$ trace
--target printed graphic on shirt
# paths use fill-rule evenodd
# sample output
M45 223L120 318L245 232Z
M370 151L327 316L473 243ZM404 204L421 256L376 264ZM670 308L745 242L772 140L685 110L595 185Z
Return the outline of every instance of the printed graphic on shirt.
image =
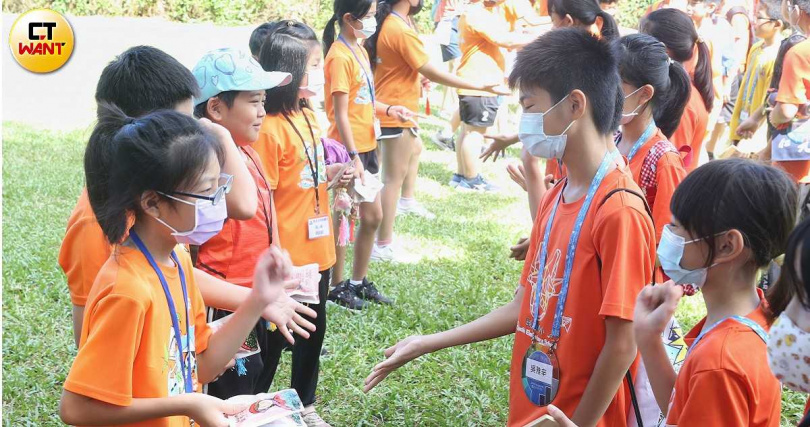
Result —
M542 323L551 306L551 315L553 316L556 309L556 305L550 305L552 298L557 299L559 295L563 281L561 268L562 252L560 249L556 249L553 253L548 256L542 278L542 284L539 304L538 323ZM532 263L532 269L528 279L531 286L530 313L536 313L537 309L536 305L538 277L539 270L537 261ZM567 331L570 330L571 322L571 318L563 316L561 327ZM540 326L539 334L544 336L544 332ZM529 319L529 327L534 327L531 323L533 319Z
M360 85L354 103L360 105L367 105L372 103L372 99L370 89L364 71L360 68L355 78Z
M168 387L168 396L183 394L185 390L182 370L180 360L178 356L178 348L174 333L174 329L170 327L169 334L168 347L164 353L164 363L168 373L167 381ZM196 390L198 378L195 344L195 327L190 325L189 336L182 336L183 359L185 366L192 366L192 385Z
M310 165L314 165L313 152L317 150L317 158L318 180L319 184L327 181L326 169L324 153L324 149L322 144L318 144L316 149L313 150L311 142L307 142L307 150L306 155L309 159L306 158L304 153L301 153L299 161L304 162L304 166L300 174L300 178L299 187L305 189L310 189L314 187L313 172Z

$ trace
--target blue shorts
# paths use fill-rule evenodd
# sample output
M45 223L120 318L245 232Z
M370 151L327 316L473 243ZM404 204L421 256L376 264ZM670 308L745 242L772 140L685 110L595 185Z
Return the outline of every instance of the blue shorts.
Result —
M459 45L459 34L458 27L459 17L455 17L452 21L450 41L450 45L440 45L442 56L443 62L448 62L460 57L461 53Z

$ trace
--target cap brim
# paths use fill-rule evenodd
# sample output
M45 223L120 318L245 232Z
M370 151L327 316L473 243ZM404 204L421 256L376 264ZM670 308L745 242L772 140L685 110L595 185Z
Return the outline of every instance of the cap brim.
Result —
M262 86L249 89L250 90L265 90L274 88L284 86L290 83L292 79L291 73L272 71L274 72L264 72L255 80Z

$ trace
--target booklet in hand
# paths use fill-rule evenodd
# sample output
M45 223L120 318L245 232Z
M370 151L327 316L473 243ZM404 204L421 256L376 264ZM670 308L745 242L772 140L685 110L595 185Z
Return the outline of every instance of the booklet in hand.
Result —
M230 427L298 426L303 424L300 414L303 410L303 405L296 391L291 388L273 393L264 393L256 395L242 395L229 398L228 402L250 405L247 408L233 415L228 416Z
M373 203L377 195L383 187L383 183L372 174L367 171L364 171L364 177L365 185L360 178L355 178L353 185L354 190L360 197L360 202Z
M319 265L315 263L302 266L294 266L290 276L289 281L297 284L292 288L286 291L288 295L297 301L303 303L308 303L317 304L320 302L319 295L319 285L322 277L319 271Z

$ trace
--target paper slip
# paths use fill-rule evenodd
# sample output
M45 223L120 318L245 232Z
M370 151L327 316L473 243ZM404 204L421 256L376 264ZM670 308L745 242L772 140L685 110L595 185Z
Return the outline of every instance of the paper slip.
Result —
M361 198L361 202L365 202L370 203L374 201L378 193L383 187L383 183L377 178L366 170L364 173L365 186L358 177L354 179L354 190Z
M248 336L234 357L236 359L240 359L259 353L260 349L255 330L251 330ZM214 333L230 320L232 314L207 324L210 327Z
M328 184L327 190L330 190L339 185L339 183L346 170L353 166L353 162L344 163L339 171Z
M228 402L244 404L249 404L249 407L234 415L228 416L230 427L255 427L278 426L296 426L301 420L300 413L303 409L303 405L296 391L291 388L274 393L264 393L256 395L242 395L229 398Z
M297 283L296 287L286 290L287 294L298 302L316 304L320 302L319 295L319 286L321 278L319 271L319 265L315 263L302 266L293 266L289 281Z

